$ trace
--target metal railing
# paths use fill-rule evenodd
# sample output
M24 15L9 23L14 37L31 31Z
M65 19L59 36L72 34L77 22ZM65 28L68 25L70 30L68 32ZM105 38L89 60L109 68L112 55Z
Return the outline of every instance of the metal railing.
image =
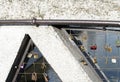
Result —
M32 19L15 19L9 20L11 19L7 20L0 20L0 24L1 26L4 25L76 25L91 26L101 26L99 27L104 26L105 27L106 26L110 26L115 27L113 26L118 27L120 26L120 21L116 21L108 20L110 21L106 20L66 20L62 19L64 20L60 19L38 19L34 18Z

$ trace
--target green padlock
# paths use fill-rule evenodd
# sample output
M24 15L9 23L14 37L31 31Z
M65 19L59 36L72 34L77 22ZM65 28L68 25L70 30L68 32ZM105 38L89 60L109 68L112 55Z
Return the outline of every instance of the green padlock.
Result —
M118 40L120 39L116 40L116 47L120 47L120 40Z

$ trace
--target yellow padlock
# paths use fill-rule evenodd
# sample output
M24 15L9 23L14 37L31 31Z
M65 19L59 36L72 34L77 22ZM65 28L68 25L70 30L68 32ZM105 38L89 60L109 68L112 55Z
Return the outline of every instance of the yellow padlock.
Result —
M95 57L94 56L93 61L94 64L97 63L97 58Z
M112 47L107 45L105 45L104 48L106 51L111 52L112 52Z
M34 59L38 59L39 57L37 53L36 53L33 55Z
M80 49L83 51L85 51L85 49L83 45L80 45Z
M107 49L108 52L112 52L112 47L109 46Z
M84 65L88 65L86 61L83 62Z
M85 58L81 57L81 61L83 65L87 65L87 62L83 59Z

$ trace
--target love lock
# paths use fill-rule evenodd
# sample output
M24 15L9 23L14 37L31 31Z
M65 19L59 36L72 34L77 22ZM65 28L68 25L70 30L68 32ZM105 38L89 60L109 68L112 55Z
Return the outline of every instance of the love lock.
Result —
M80 47L81 51L85 51L85 49L83 45L80 45Z
M109 46L108 48L108 52L112 52L112 47Z
M32 58L32 53L28 53L27 57L30 58Z
M86 61L82 62L83 64L84 65L88 65Z
M33 55L34 59L38 59L39 57L37 53L36 53Z
M46 67L45 63L43 63L45 62L41 63L41 69L45 69Z
M81 57L81 63L84 65L88 65L86 61L85 61L83 57Z
M120 47L120 40L118 40L120 39L116 40L116 47Z
M32 74L31 80L36 82L37 80L37 74L38 73L34 72Z
M90 48L92 50L96 50L97 49L97 45L95 44L93 45L91 45Z
M45 82L48 82L49 79L47 74L45 73L43 73L44 78Z
M111 52L112 52L112 47L107 45L105 45L104 48L106 51Z
M93 61L94 64L97 63L97 58L95 57L94 56Z
M111 60L112 63L117 63L117 61L115 57L114 56Z

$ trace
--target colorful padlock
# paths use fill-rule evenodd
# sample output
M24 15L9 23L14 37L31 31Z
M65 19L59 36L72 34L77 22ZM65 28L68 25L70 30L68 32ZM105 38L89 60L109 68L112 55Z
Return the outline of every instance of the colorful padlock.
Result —
M118 40L120 39L116 40L116 47L120 47L120 40Z
M97 49L97 45L95 44L93 45L91 45L90 48L92 50L96 50Z

